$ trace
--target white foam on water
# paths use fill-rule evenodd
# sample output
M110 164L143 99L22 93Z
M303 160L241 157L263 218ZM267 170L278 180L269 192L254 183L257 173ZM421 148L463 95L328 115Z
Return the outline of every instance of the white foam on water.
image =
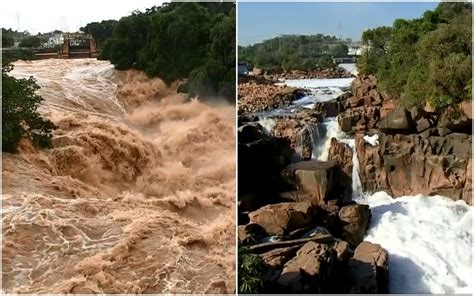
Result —
M358 201L369 205L372 213L371 223L365 240L379 244L389 252L389 289L391 293L472 293L472 213L472 208L462 201L454 201L448 198L440 196L406 196L394 199L385 192L377 192Z
M356 63L340 63L338 66L344 69L351 74L356 76L358 75L358 71Z
M324 138L319 140L319 144L316 148L317 153L316 154L315 159L322 161L328 161L329 151L330 147L332 138L341 139L345 138L346 134L341 131L336 117L329 117L325 118L321 124L324 126L325 131Z
M268 134L270 134L275 126L276 124L276 120L273 119L268 117L262 117L264 118L260 118L258 122L264 129Z
M284 80L281 84L285 84L290 87L309 88L333 87L343 88L350 86L354 78L332 78L330 79L308 79L288 80Z
M372 146L376 146L379 145L379 138L378 134L375 134L371 136L366 135L363 137L364 141Z

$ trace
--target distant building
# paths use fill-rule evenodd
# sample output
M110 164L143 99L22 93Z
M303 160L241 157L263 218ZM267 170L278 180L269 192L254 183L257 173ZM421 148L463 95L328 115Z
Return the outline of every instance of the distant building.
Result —
M238 74L244 75L248 75L249 73L248 67L246 63L238 63Z
M48 38L48 41L43 44L43 47L50 48L56 47L57 46L61 46L64 42L64 35L60 33L58 33L53 35Z

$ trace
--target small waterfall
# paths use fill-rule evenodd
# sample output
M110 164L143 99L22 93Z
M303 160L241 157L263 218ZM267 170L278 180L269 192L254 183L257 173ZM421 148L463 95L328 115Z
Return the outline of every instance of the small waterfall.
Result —
M311 145L311 159L318 159L319 152L320 148L319 142L323 139L324 139L325 133L325 129L319 124L305 124L304 128L308 133L310 137Z
M258 122L264 129L267 134L270 135L272 131L276 124L276 122L274 119L267 117L261 117L263 118L259 118Z
M330 145L331 147L331 138L335 138L339 140L345 138L346 134L342 132L340 128L336 117L329 117L325 118L321 124L324 131L322 137L324 139L320 142L320 146L318 149L318 154L316 159L322 161L326 161L328 160Z
M341 130L336 117L328 117L318 126L322 126L318 130L319 140L313 141L312 137L313 149L313 158L322 161L327 161L331 144L331 139L336 138L339 142L347 144L351 149L353 153L352 160L353 167L352 172L352 200L360 200L363 196L362 185L359 173L359 162L355 143L355 139L348 138L346 134Z
M357 201L362 201L363 197L364 193L363 195L362 185L359 173L359 162L355 143L355 139L339 139L339 143L340 142L347 144L352 150L353 155L352 158L352 162L353 166L352 171L352 200Z

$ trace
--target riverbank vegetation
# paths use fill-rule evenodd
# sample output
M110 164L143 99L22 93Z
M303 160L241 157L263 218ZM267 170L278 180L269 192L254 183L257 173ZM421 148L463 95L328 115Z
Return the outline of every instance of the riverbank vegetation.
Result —
M238 246L238 281L239 293L244 294L256 294L260 292L263 287L263 280L264 274L265 264L263 260L260 256L250 253L246 247Z
M98 49L102 49L107 39L109 39L112 35L113 29L117 22L116 20L106 20L99 22L95 22L89 23L85 26L80 28L80 31L85 32L83 33L90 34L96 41L97 47Z
M368 30L364 32L362 38L368 48L358 60L358 69L361 74L375 74L378 79L379 86L390 95L397 97L408 107L415 106L422 106L428 103L433 107L439 109L455 104L463 100L470 100L472 91L471 65L472 27L471 19L472 3L452 2L441 2L434 11L426 11L421 18L411 20L397 19L391 27L381 27Z
M114 26L111 37L106 40L100 57L109 60L119 69L124 70L132 68L143 70L149 77L159 77L168 83L178 80L187 80L186 85L181 88L193 95L198 95L204 97L223 97L231 101L235 100L235 3L182 3L172 2L148 9L144 12L136 11L129 16L121 18Z
M331 57L344 56L348 55L348 46L341 40L335 37L321 34L315 35L285 35L247 46L239 46L239 60L252 64L256 67L268 70L277 70L281 69L288 70L300 70L309 71L318 68L330 68L334 66L333 62Z
M40 147L51 147L52 130L56 127L51 121L42 117L37 110L43 98L35 93L40 88L32 77L28 79L17 79L8 75L13 68L12 64L3 64L2 70L2 151L13 153L17 151L20 140L25 137L30 139L32 142Z

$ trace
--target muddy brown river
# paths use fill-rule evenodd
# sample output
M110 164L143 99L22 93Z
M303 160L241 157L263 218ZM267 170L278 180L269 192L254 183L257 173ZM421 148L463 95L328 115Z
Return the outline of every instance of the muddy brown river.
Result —
M235 288L235 106L206 104L196 99L188 100L158 79L149 79L138 71L116 71L109 62L92 59L64 60L51 59L36 61L17 61L11 75L20 78L34 76L41 87L38 93L44 97L40 112L53 121L58 128L54 131L54 149L38 150L26 141L21 142L19 154L2 154L3 168L3 262L3 293L232 293Z

